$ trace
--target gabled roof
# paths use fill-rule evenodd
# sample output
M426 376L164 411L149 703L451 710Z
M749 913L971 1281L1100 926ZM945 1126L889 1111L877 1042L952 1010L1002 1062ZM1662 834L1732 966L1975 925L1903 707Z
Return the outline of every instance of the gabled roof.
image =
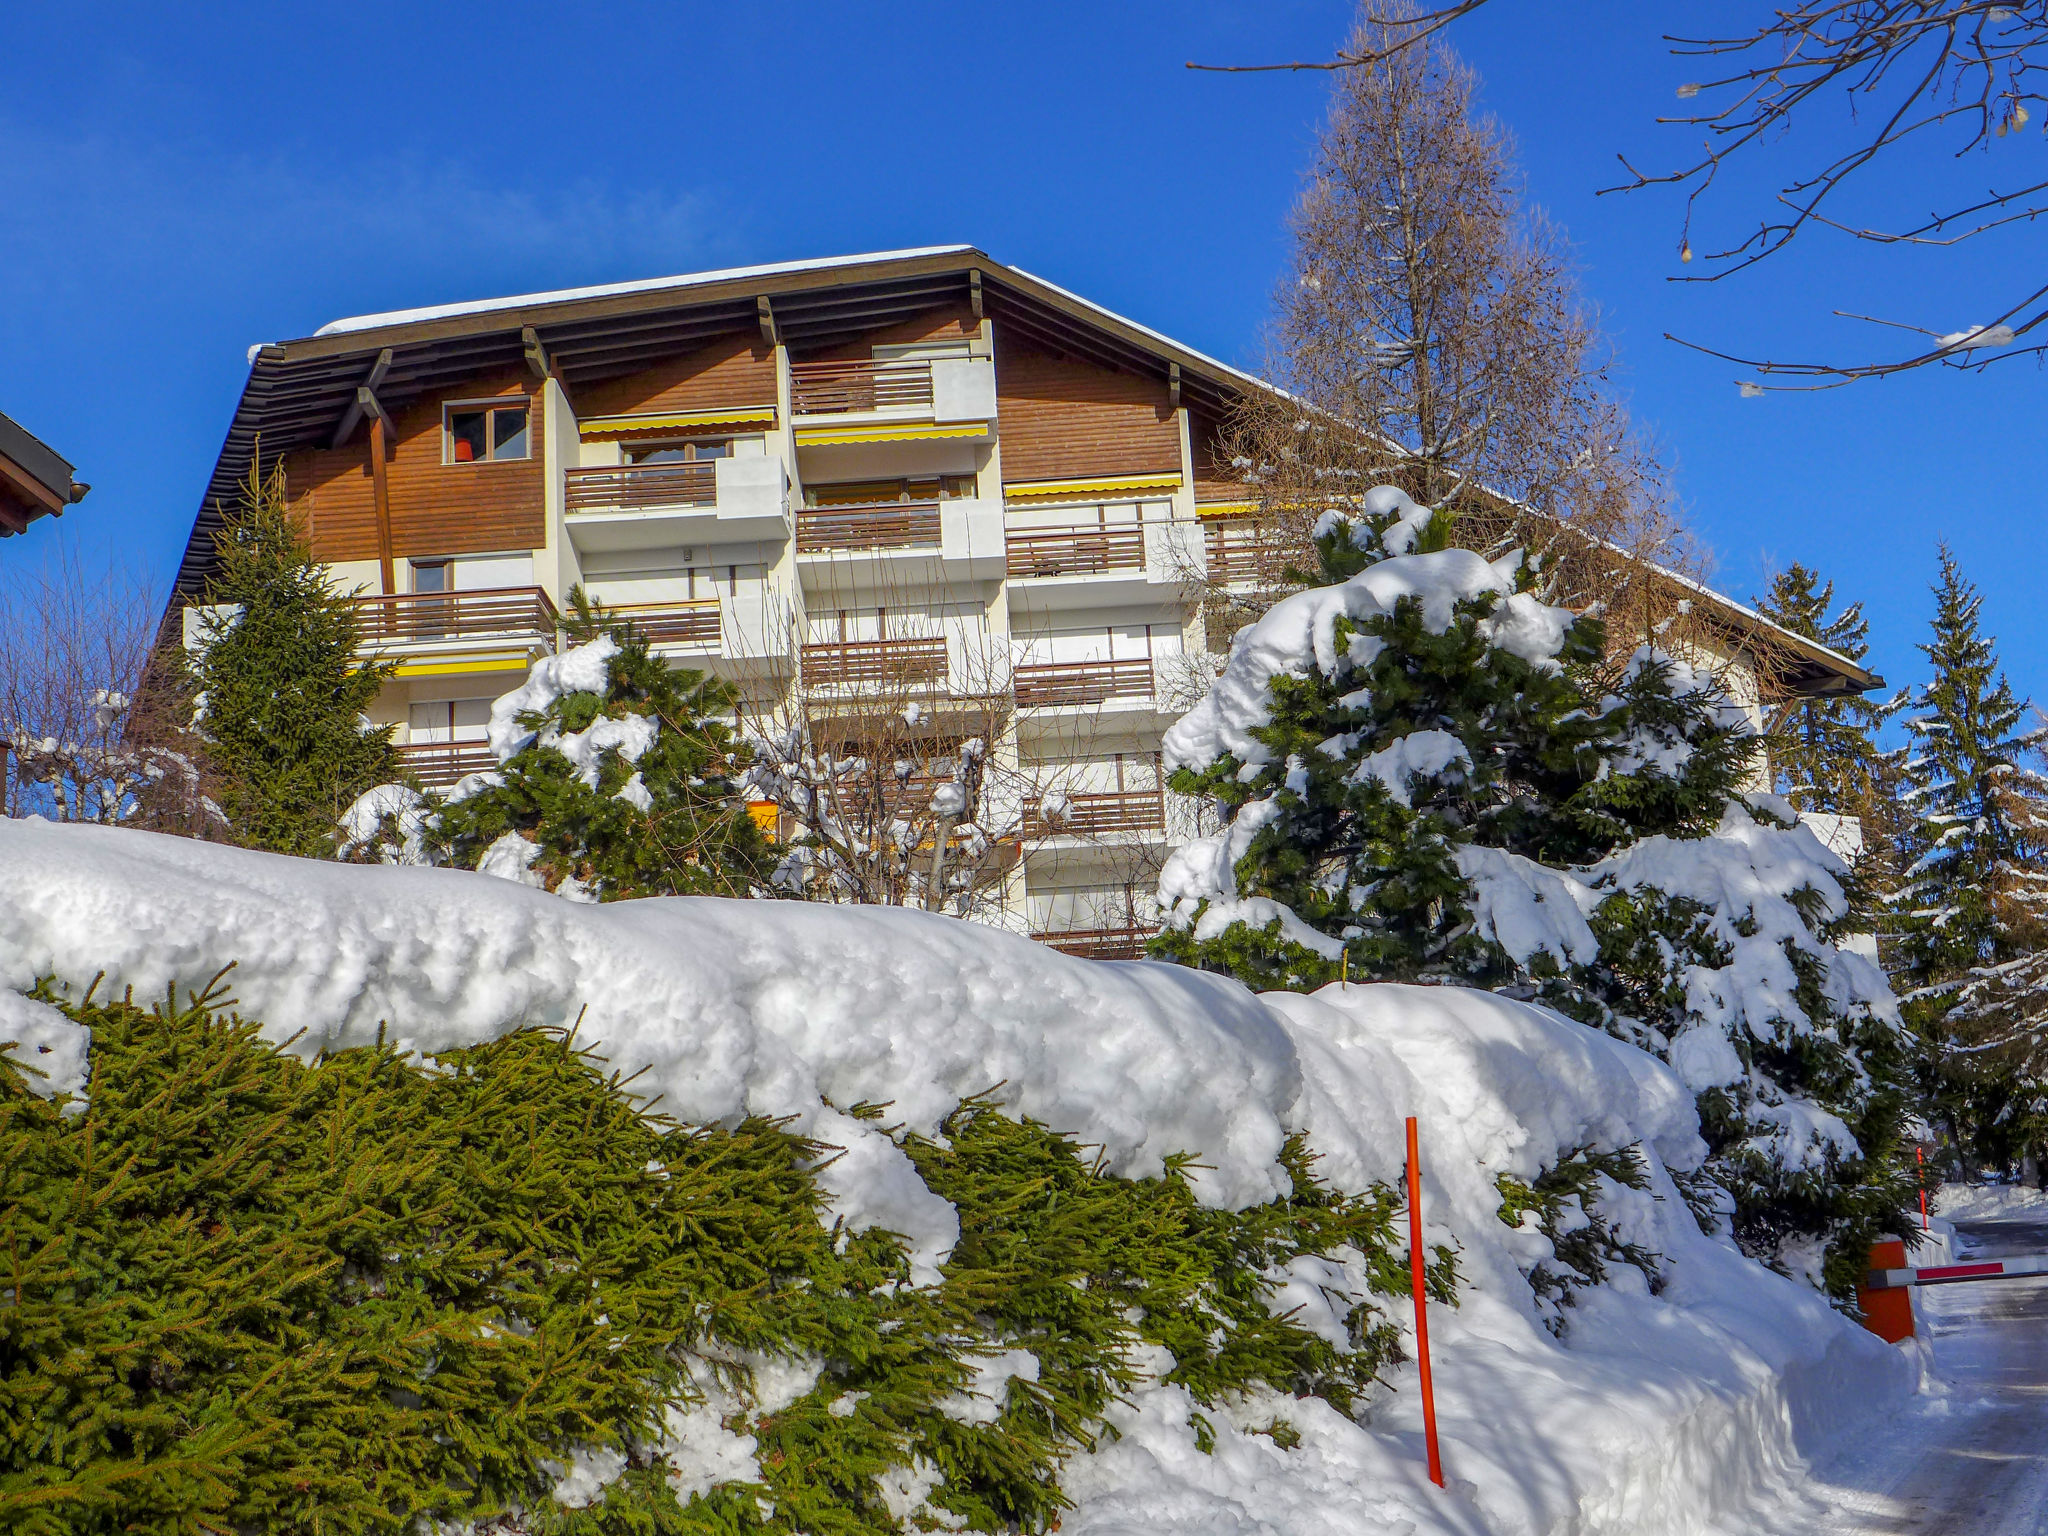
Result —
M379 400L394 415L421 395L485 372L525 367L522 330L531 327L569 390L642 370L688 347L761 327L763 299L779 337L796 352L819 349L943 305L966 305L978 288L984 308L1010 334L1108 366L1162 380L1178 365L1185 399L1216 414L1259 380L964 244L766 265L361 316L331 322L310 337L250 348L250 374L205 494L176 584L180 593L196 592L210 557L219 505L231 503L261 440L264 465L290 450L329 442L386 348L392 355L376 386Z
M1163 382L1177 369L1184 400L1218 418L1247 392L1273 389L1268 383L968 245L947 245L760 265L380 313L335 320L306 338L250 348L250 373L198 513L171 600L198 594L223 506L232 502L260 443L265 467L287 451L331 442L375 369L377 399L394 415L430 391L527 364L524 331L531 328L565 386L572 389L645 369L685 349L738 333L757 332L769 316L778 337L795 352L821 349L941 306L967 304L974 296L1007 333L1062 353ZM1759 636L1796 659L1793 687L1808 693L1865 691L1882 681L1850 661L1705 588L1698 588L1731 638Z
M66 506L81 500L91 487L75 480L72 465L6 415L0 413L0 538L26 531L31 520L44 515L59 515Z

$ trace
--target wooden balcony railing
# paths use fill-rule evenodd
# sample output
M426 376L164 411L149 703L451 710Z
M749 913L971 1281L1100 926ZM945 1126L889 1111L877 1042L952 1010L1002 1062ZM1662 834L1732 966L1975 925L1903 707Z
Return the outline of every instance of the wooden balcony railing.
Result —
M1134 525L1110 528L1073 528L1009 533L1007 537L1008 575L1013 578L1051 577L1094 574L1123 569L1142 569L1146 563L1143 528Z
M359 596L354 602L361 645L372 648L486 640L537 641L553 649L559 618L545 592L535 586L450 592Z
M1104 661L1019 665L1013 674L1018 707L1066 706L1099 704L1113 698L1150 696L1155 690L1150 657Z
M1113 928L1035 932L1032 938L1063 953L1081 958L1104 960L1132 960L1144 958L1146 942L1157 933L1153 928L1137 926Z
M1307 552L1295 546L1273 521L1248 518L1217 518L1203 521L1209 581L1227 585L1246 584L1271 587L1286 584L1285 571L1291 565L1302 566Z
M1087 836L1119 832L1163 830L1165 823L1163 790L1162 789L1072 793L1065 796L1066 805L1049 818L1045 813L1042 800L1032 800L1026 806L1026 834L1030 836Z
M625 617L653 646L717 646L721 643L722 629L719 602L714 598L671 602L610 606L605 611Z
M571 515L594 512L642 511L674 507L706 507L716 505L715 462L709 461L566 469L565 474L565 510Z
M482 741L455 741L451 742L418 742L398 745L395 749L400 765L411 772L425 788L446 789L470 774L497 768L497 760L487 743Z
M842 361L791 362L791 409L794 414L833 414L876 411L929 412L934 402L929 360L852 360Z
M856 506L802 509L797 513L796 540L799 554L841 550L937 548L941 541L941 521L938 503L890 502Z
M943 683L947 673L947 647L944 638L838 641L807 644L802 647L802 664L805 680L812 684L878 688L894 686L934 687Z

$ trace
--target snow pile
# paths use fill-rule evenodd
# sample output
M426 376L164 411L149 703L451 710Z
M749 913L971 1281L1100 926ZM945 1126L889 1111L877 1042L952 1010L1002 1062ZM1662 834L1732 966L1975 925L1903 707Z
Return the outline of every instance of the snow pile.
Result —
M2005 1219L2048 1220L2048 1190L2015 1185L1987 1185L1943 1183L1929 1201L1930 1209L1950 1223L1959 1220L2001 1220Z
M848 1149L822 1176L837 1214L905 1234L927 1284L958 1234L957 1219L887 1134L830 1106L889 1101L891 1119L929 1133L958 1102L978 1092L1101 1148L1110 1171L1145 1177L1179 1151L1199 1154L1198 1198L1235 1209L1286 1193L1282 1141L1302 1133L1331 1184L1354 1191L1400 1175L1403 1115L1422 1119L1426 1241L1456 1246L1462 1304L1431 1315L1448 1491L1426 1484L1412 1365L1354 1422L1318 1400L1263 1394L1198 1414L1160 1349L1134 1364L1150 1375L1114 1413L1120 1436L1067 1464L1068 1533L1301 1533L1329 1531L1660 1533L1696 1532L1858 1416L1911 1389L1909 1363L1799 1288L1701 1233L1671 1179L1703 1161L1687 1084L1647 1054L1549 1012L1478 991L1372 985L1256 997L1234 982L1173 966L1075 961L1015 936L909 910L687 898L588 906L460 871L318 864L112 829L0 821L0 857L16 881L0 917L0 1038L28 1038L50 1018L16 997L46 977L151 993L199 982L230 961L241 1010L300 1053L371 1043L382 1025L420 1051L466 1046L526 1024L570 1025L684 1121L792 1115L800 1132ZM1579 1293L1562 1340L1547 1330L1526 1274L1551 1254L1547 1238L1500 1221L1501 1176L1528 1182L1579 1148L1639 1151L1649 1187L1601 1196L1604 1216L1657 1256L1652 1277L1625 1264ZM757 1361L754 1403L707 1388L705 1407L675 1417L665 1451L678 1486L699 1490L749 1476L752 1417L812 1385L803 1365L769 1381ZM1284 1298L1313 1327L1340 1327L1351 1265L1315 1260L1286 1272ZM1036 1358L997 1342L956 1406L973 1423L1039 1370ZM903 1516L921 1508L937 1474L913 1465L889 1473L882 1497ZM561 1468L558 1499L586 1502L614 1470L594 1454Z

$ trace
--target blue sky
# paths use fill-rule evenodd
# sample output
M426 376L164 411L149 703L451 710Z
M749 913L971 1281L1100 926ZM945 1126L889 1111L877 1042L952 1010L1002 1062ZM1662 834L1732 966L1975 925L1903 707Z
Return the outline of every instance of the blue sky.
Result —
M0 16L0 407L75 461L95 491L61 526L0 548L7 561L47 557L59 540L169 572L234 406L251 343L302 335L343 314L761 261L950 241L967 241L1229 360L1250 363L1285 245L1282 225L1323 107L1324 77L1191 75L1182 61L1324 57L1349 24L1346 0L1197 0L986 7L939 4L382 5L13 6ZM1594 196L1615 178L1617 150L1659 166L1682 149L1681 131L1652 126L1695 69L1669 57L1639 3L1499 1L1453 35L1484 80L1484 102L1517 136L1530 195L1566 225L1617 350L1619 382L1667 450L1692 521L1718 557L1717 585L1745 597L1794 559L1819 566L1870 608L1876 664L1894 683L1916 678L1937 538L1956 546L2017 685L2048 703L2048 621L2041 598L2042 374L2028 361L1982 377L1926 372L1820 395L1739 399L1736 369L1664 342L1666 330L1739 351L1856 353L1885 343L1828 310L1881 314L1944 330L1983 320L2030 269L2025 230L1957 254L1877 252L1819 238L1729 283L1677 285L1678 202L1667 195ZM2035 179L2048 142L2029 132L1960 164L1931 155L1871 189L1873 211L1932 206L1918 174L1984 184L2021 159ZM1764 167L1726 184L1708 214L1733 229L1769 188ZM1761 7L1675 3L1653 9L1667 22ZM1782 165L1827 135L1811 132L1773 150Z

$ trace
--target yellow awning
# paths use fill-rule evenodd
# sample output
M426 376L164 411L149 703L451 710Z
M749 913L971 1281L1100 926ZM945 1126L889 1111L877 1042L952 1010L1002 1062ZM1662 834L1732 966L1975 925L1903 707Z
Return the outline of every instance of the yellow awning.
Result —
M1239 517L1255 513L1258 509L1258 503L1249 501L1197 504L1197 518Z
M1107 492L1177 490L1182 482L1179 473L1128 475L1054 481L1009 483L1004 486L1004 496L1014 498L1068 497L1079 498Z
M528 668L532 661L531 653L522 652L454 660L425 660L397 665L392 675L399 678L422 677L522 670Z
M754 425L773 427L776 417L775 406L765 406L682 412L643 413L585 418L578 423L579 436L586 438L627 435L654 430L679 430L711 426Z
M838 427L798 427L795 435L797 447L809 447L826 445L986 437L988 430L986 424L942 425L927 423L887 423Z

